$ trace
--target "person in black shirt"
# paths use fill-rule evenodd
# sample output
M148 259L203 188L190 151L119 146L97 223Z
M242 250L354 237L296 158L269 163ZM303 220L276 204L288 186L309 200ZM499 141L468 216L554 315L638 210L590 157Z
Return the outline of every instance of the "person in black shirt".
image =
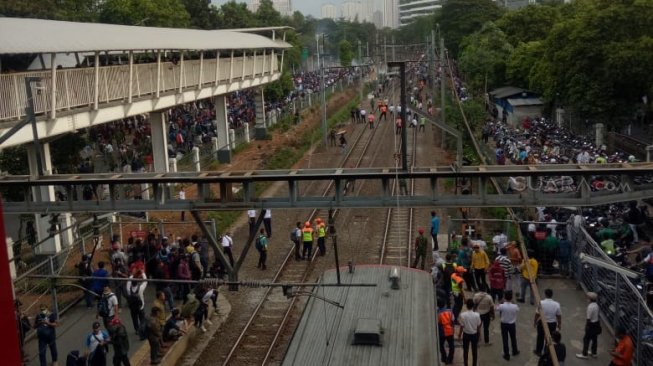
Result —
M566 358L566 347L561 341L561 335L558 331L554 331L550 334L554 343L554 348L556 353L557 359L559 364L563 364ZM547 349L539 359L538 366L553 366L553 362L551 358Z

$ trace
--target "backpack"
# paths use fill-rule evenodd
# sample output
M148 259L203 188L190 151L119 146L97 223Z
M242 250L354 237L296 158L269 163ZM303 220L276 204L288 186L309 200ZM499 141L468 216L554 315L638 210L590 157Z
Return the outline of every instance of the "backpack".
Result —
M297 235L297 229L292 229L290 235L290 240L293 242L295 242L299 240L298 236Z
M127 295L127 299L128 305L130 309L140 309L143 304L139 295L140 287L140 283L137 287L136 285L136 291L133 291L133 286L129 286L127 289L128 294Z
M110 312L109 298L112 296L116 296L112 293L109 293L111 294L101 296L100 300L99 300L97 305L98 313L99 316L105 318L109 316Z
M451 281L451 277L455 270L455 265L452 263L445 263L441 266L443 267L442 274L442 279L443 283L447 288L450 287Z
M261 242L260 236L256 238L255 245L256 249L260 251L263 250L263 246Z

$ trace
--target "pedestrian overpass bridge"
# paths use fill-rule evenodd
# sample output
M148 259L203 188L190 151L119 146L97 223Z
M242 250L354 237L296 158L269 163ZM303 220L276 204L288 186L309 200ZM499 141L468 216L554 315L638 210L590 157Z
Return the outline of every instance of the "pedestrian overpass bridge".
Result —
M281 76L284 50L291 46L276 36L286 28L259 28L234 31L155 28L14 18L0 18L0 55L38 54L44 70L0 74L0 149L48 138L135 115L165 110L173 106L264 85L277 79ZM76 65L67 68L58 60L71 55L75 55ZM36 120L36 129L29 125L32 114ZM251 32L272 34L271 38ZM48 56L49 65L44 62L44 54Z

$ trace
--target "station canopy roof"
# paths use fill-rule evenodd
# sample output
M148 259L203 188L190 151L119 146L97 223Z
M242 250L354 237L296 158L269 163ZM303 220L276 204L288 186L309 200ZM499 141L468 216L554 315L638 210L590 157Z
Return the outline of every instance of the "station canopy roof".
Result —
M130 26L93 23L84 23L36 19L0 17L0 54L58 53L69 52L170 50L229 50L252 49L282 49L292 47L288 43L248 32L244 29L235 30L203 30Z

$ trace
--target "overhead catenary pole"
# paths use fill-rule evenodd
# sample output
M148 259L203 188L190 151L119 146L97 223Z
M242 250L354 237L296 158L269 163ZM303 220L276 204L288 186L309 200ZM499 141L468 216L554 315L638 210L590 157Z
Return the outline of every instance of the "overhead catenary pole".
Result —
M402 156L402 168L404 171L408 171L407 148L407 129L408 125L407 121L406 88L406 63L401 61L400 68L400 79L401 77L400 85L401 89L400 98L401 108L402 130L401 128L402 150L401 152Z
M323 140L325 148L328 146L328 142L327 137L328 133L327 128L327 119L326 96L325 71L324 70L324 60L322 60L322 64L319 63L320 59L319 55L320 50L319 39L318 37L318 66L320 69L321 77L320 86L321 84L322 114L322 118ZM324 41L325 37L324 33L322 33L322 46L324 46Z
M358 40L358 56L359 70L360 78L359 83L360 81L359 98L359 102L363 104L363 91L364 87L363 76L363 71L362 66L363 68L362 55L362 50L361 45L362 45L360 40Z
M440 80L440 90L441 104L440 117L443 124L446 124L446 114L445 110L446 98L446 74L444 62L445 56L444 40L441 36L440 41L439 58ZM442 142L441 140L442 147L444 147L446 140L445 134L442 134Z
M392 50L392 61L396 61L396 57L395 48L396 48L395 41L395 37L393 34L392 39L392 46L391 44Z

